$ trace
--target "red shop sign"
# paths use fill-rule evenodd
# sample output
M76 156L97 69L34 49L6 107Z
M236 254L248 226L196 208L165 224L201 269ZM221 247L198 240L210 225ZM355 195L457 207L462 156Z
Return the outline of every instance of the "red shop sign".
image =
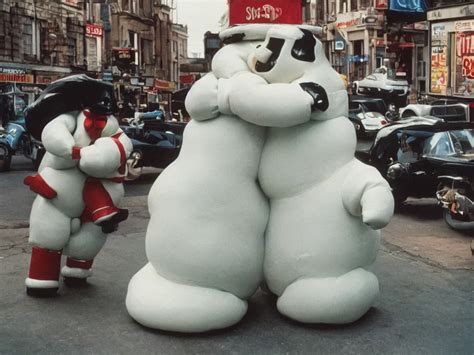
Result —
M388 0L375 0L375 9L380 10L384 10L388 9Z
M302 24L302 4L301 0L228 0L229 6L229 19L230 25L253 23L268 23L291 24Z
M103 29L101 25L93 24L86 24L86 34L87 36L98 37L102 37L103 33Z

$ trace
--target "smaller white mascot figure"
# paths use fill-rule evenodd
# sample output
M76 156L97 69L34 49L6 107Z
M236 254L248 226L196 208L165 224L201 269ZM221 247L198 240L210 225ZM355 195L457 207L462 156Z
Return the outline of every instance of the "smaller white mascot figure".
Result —
M117 110L112 85L83 75L75 75L57 81L48 86L34 103L27 108L25 115L28 129L34 137L41 140L47 150L36 175L25 178L25 184L38 195L33 204L30 217L30 231L29 242L33 245L29 273L25 282L28 296L47 297L57 295L60 272L67 286L82 285L91 274L92 261L104 244L107 234L115 231L119 223L128 217L128 211L117 207L124 193L123 182L126 172L126 160L132 149L131 141L122 131L113 113ZM67 255L66 265L60 270L62 253Z

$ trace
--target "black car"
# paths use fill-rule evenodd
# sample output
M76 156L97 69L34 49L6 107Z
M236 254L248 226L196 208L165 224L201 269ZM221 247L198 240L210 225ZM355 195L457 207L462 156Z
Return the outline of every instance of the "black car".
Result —
M133 150L130 158L136 160L133 164L133 168L148 167L154 167L164 169L177 158L182 144L182 137L185 125L184 123L164 122L160 120L147 120L143 121L131 121L129 126L121 126L124 132L128 135L132 142L133 146Z
M457 192L468 198L465 212L459 210L457 214L455 205L450 205L450 216L468 223L472 218L469 213L470 203L474 197L472 193L474 186L474 127L471 123L465 122L450 123L436 117L416 117L392 123L381 129L377 135L372 146L368 152L361 152L357 154L359 159L377 168L391 185L396 204L400 204L408 197L437 197L437 192L447 188L446 181L462 181L463 187L456 188L451 202L455 203L454 196Z
M385 102L379 98L373 98L355 95L351 95L349 98L349 113L348 117L354 125L358 137L373 137L376 135L380 128L387 124L387 120L385 116L387 109Z

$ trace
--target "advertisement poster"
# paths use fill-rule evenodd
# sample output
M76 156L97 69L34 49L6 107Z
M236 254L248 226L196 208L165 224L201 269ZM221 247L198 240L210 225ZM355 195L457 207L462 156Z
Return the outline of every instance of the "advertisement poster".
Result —
M302 24L302 13L301 0L229 0L229 19L230 25L250 23L259 23Z
M431 53L431 92L437 94L441 94L445 95L447 86L448 75L447 56L448 51L446 46L433 46Z
M449 70L448 65L448 43L449 23L434 23L431 27L431 77L430 92L436 94L441 94L445 95L447 92Z
M455 94L470 97L474 97L474 32L458 32L456 35L456 69Z
M448 37L448 33L446 24L442 23L438 23L440 24L433 24L432 27L431 37L432 45L435 46L447 46Z

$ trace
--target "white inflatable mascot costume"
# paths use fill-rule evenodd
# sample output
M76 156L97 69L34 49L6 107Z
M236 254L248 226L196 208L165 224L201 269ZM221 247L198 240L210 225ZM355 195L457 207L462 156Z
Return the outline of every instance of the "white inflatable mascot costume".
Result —
M379 292L378 279L367 268L375 259L379 243L379 229L386 225L393 214L393 198L388 184L374 168L363 164L354 158L356 138L352 123L347 119L348 99L343 82L326 59L321 43L310 31L300 26L274 26L267 31L265 41L246 59L252 73L240 73L227 90L230 111L243 119L258 125L270 126L259 166L259 181L265 194L270 200L270 215L266 233L264 273L268 288L279 297L277 307L281 313L298 321L312 323L346 323L356 321L370 308ZM234 35L240 30L233 28L226 33ZM280 112L282 102L286 107Z
M268 218L268 204L257 182L258 169L265 136L265 129L249 123L219 108L219 100L224 79L220 80L216 76L229 77L242 70L249 71L244 59L256 48L250 41L225 46L213 61L213 71L198 81L191 89L186 99L186 107L192 119L185 129L180 155L159 177L151 189L148 202L151 217L146 236L146 251L149 263L130 280L126 302L127 309L132 317L145 326L166 330L185 332L199 332L226 327L238 322L247 312L247 299L254 293L263 279L264 233Z
M61 254L67 255L66 264L61 271L66 284L71 286L83 283L91 274L92 261L105 243L107 233L114 231L119 223L127 218L129 211L116 207L124 193L122 183L126 174L126 160L132 148L130 139L119 128L118 122L112 114L117 110L112 85L81 75L75 75L56 81L46 88L41 95L26 111L26 120L28 129L34 137L42 140L46 153L36 175L25 178L25 184L38 195L33 204L30 217L30 235L29 240L33 245L29 274L26 280L27 293L32 296L44 297L56 295L59 285Z

